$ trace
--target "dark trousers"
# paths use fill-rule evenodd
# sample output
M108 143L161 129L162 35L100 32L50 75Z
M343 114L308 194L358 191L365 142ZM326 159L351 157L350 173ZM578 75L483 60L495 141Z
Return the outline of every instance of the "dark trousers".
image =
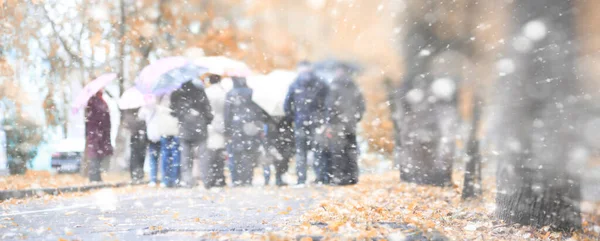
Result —
M131 177L134 182L143 180L144 176L144 171L143 169L146 156L146 152L148 145L148 141L145 133L135 133L131 135L130 142L130 173Z
M103 167L102 169L102 164L108 157L100 157L98 158L90 158L89 163L88 169L89 179L90 182L102 182L101 173L106 171Z
M314 127L300 127L295 130L296 160L296 170L298 178L298 184L303 184L307 181L308 157L308 152L311 151L314 153L314 162L313 164L315 173L317 177L317 181L321 182L321 179L325 172L328 160L328 154L326 149L323 145L316 142L314 135L315 131Z
M221 187L226 185L224 173L225 157L224 148L218 149L208 149L206 153L206 157L200 160L201 168L201 178L204 184L205 188L217 187Z
M321 145L317 145L315 149L317 150L315 153L315 161L314 165L316 176L316 183L328 184L331 182L332 172L332 167L331 169L332 164L331 155L330 149Z
M357 184L359 175L358 158L358 147L355 133L345 133L342 135L338 135L333 138L330 148L331 154L331 172L333 177L331 181L335 184L344 185Z
M197 180L193 177L194 159L204 160L207 152L206 141L194 140L194 141L182 139L180 137L181 153L180 182L185 186L192 187L197 185Z
M231 175L233 186L248 186L252 185L254 168L256 167L256 163L258 156L258 151L255 149L242 149L232 148L230 143L228 146L229 162L229 167Z
M283 181L282 176L288 171L289 167L289 163L290 159L285 157L284 156L283 160L275 160L275 161L273 165L269 164L265 164L263 167L263 174L265 181L265 185L267 185L270 183L271 173L272 173L271 166L274 166L275 170L275 174L276 184L279 185L283 183Z

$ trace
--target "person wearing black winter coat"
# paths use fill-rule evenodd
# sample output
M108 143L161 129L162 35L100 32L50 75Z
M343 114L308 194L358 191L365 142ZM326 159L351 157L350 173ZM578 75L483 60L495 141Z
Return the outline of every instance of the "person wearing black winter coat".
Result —
M328 134L331 139L329 142L329 150L331 153L331 158L328 170L332 176L332 183L339 185L348 185L357 183L359 174L358 161L358 154L359 154L356 137L357 124L362 118L365 111L365 102L362 94L359 89L349 75L347 75L343 69L339 69L336 74L336 78L332 81L329 92L326 99L326 105L328 116Z
M317 182L321 182L320 178L324 175L319 171L324 169L319 167L323 161L323 150L315 141L315 131L326 123L325 108L325 99L329 90L328 85L317 77L306 64L299 67L299 74L297 78L290 87L284 103L284 109L286 116L294 121L296 156L295 160L297 166L298 184L305 184L307 177L307 159L308 151L312 150L315 154L315 170L317 177Z
M206 94L201 80L192 80L183 84L181 88L172 93L170 107L172 111L172 115L178 119L179 123L179 130L180 144L182 149L181 156L181 171L180 186L187 187L195 187L197 183L193 176L193 166L198 165L195 161L203 158L206 153L206 142L208 137L207 130L207 126L213 121L213 116L210 103Z
M227 94L224 111L224 116L225 136L228 140L227 149L229 160L229 166L231 174L232 182L234 186L248 186L252 184L253 175L253 171L257 164L259 146L261 145L261 137L266 117L263 112L252 100L252 90L247 86L245 78L239 77L232 77L233 87Z

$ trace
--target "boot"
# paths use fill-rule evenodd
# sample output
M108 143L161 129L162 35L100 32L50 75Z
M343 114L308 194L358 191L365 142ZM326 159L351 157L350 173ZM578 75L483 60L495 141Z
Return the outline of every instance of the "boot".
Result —
M288 184L284 181L283 180L281 176L279 174L276 178L276 185L281 187L282 186L287 186Z

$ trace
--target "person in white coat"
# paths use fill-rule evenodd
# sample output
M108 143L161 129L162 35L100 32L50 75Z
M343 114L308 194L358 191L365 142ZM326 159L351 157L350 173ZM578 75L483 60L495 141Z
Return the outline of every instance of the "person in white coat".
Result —
M211 85L205 89L206 94L212 108L214 118L212 122L208 127L208 132L207 149L208 147L207 157L201 160L200 171L200 175L206 189L213 187L221 187L226 185L224 173L225 157L226 159L225 148L226 140L224 136L225 128L223 115L227 92L232 88L221 82L222 78L217 75L211 75L207 77Z
M147 127L147 136L151 143L149 147L150 161L150 181L149 186L156 186L157 182L158 162L160 156L161 164L161 173L162 175L160 187L172 187L178 184L180 168L180 159L178 134L178 120L170 114L170 96L163 96L158 98L156 103L146 106L141 108L138 117L146 121Z

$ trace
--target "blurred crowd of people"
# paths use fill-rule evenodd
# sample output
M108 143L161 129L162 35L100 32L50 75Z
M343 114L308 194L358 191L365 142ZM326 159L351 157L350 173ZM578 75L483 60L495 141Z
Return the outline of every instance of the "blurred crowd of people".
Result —
M172 93L159 97L154 103L135 109L123 110L123 123L130 132L130 174L134 182L141 182L144 178L144 165L147 155L150 163L149 185L165 187L194 187L199 183L194 173L198 173L205 188L226 186L225 165L229 170L231 186L249 186L253 184L254 170L261 165L265 184L269 186L273 172L276 186L288 185L282 177L288 170L291 159L295 160L298 186L306 184L311 159L315 175L314 183L321 184L346 185L357 184L359 175L358 160L359 153L356 136L357 126L365 111L365 102L360 90L353 80L353 73L343 65L336 66L333 78L327 81L314 73L311 63L304 61L298 64L298 76L290 86L283 105L285 116L271 116L252 100L253 90L248 86L244 77L231 77L233 88L228 90L220 83L227 77L211 74L203 78L193 78ZM88 101L86 109L86 155L89 160L89 178L93 183L102 181L100 173L107 168L102 165L113 152L110 139L110 117L108 107L100 91ZM160 166L161 179L157 178Z

